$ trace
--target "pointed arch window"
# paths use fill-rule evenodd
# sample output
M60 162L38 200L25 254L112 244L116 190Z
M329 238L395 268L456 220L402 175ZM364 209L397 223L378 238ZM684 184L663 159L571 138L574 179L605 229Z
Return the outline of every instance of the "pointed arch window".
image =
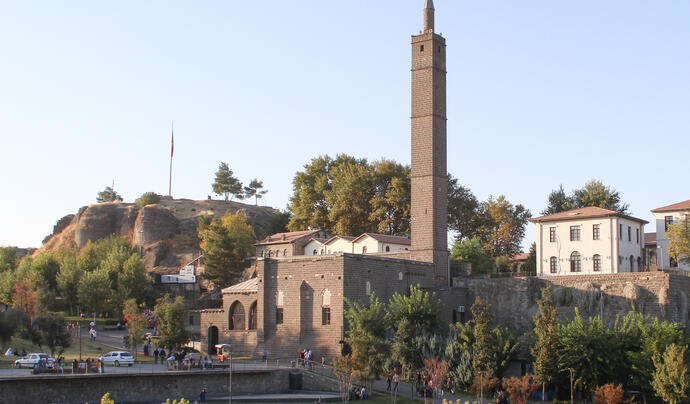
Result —
M243 305L239 301L235 301L230 307L229 318L229 325L228 329L233 330L244 330L245 326L245 313Z

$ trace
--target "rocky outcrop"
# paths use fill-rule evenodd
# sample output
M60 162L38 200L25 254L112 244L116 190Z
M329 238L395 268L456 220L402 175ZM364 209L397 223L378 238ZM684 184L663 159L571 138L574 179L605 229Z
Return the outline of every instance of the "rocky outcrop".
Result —
M160 273L173 273L200 254L197 226L200 216L217 216L229 213L242 212L253 225L258 238L262 238L270 232L279 231L273 227L280 221L280 213L273 208L249 205L236 202L209 200L200 201L164 199L160 203L142 207L129 203L102 203L82 207L76 215L68 215L60 219L55 226L53 233L45 239L43 245L37 252L51 251L63 246L72 246L81 247L88 243L113 235L120 235L129 239L134 247L141 251L145 263L148 269Z

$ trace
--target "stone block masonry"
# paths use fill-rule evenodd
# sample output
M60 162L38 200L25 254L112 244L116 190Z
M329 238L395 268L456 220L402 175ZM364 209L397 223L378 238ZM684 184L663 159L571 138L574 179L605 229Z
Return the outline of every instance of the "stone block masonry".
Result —
M641 273L537 277L497 278L454 278L454 286L465 291L467 310L478 296L490 303L497 323L517 331L523 332L532 328L532 319L537 311L536 301L541 297L541 289L550 283L552 287L552 295L562 317L572 319L576 306L583 317L596 316L602 312L605 323L612 324L618 316L623 316L633 309L643 314L655 316L660 319L690 325L688 319L688 295L690 295L690 277L660 272L643 272Z

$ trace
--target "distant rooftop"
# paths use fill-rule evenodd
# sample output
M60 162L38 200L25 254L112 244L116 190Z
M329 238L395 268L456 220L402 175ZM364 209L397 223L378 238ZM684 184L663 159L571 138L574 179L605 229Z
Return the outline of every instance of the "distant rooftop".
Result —
M258 278L253 278L246 281L230 286L221 290L223 294L234 293L253 293L258 292Z
M277 233L269 236L264 239L257 242L253 245L266 245L280 243L286 243L294 241L301 238L310 236L319 232L321 232L324 230L316 229L315 230L311 230L291 232Z
M686 201L681 202L651 210L652 213L657 213L668 212L679 211L690 210L690 200L686 200Z
M385 243L407 245L411 245L410 238L401 236L388 235L375 233L365 233L352 240L353 242L357 240L366 236L369 236L380 242Z
M609 217L620 217L645 224L649 222L644 220L630 216L621 214L615 211L598 207L585 207L561 212L555 214L543 216L531 219L529 220L534 223L548 222L568 220L576 220L592 218Z

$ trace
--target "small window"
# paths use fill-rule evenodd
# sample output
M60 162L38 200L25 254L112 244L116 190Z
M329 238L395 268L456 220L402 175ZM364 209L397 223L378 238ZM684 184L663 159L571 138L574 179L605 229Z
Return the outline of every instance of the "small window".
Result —
M628 225L628 241L631 242L632 240L631 233L632 235L631 229L630 225L629 227Z
M554 256L550 258L550 273L557 273L558 269L558 259Z
M601 271L601 256L597 254L593 256L593 271L597 272Z
M636 230L636 243L639 244L640 240L640 230L638 227Z
M630 263L630 272L633 272L634 270L634 259L633 255L630 255L629 259Z
M619 239L622 240L623 240L623 225L621 224L619 224Z
M556 227L550 227L549 230L549 241L552 242L556 242Z
M277 309L276 307L276 324L283 324L284 316L282 307L278 307Z
M570 226L570 241L580 241L580 226Z
M323 307L322 310L322 325L330 325L331 323L331 308L329 307Z
M420 52L424 52L424 45L420 45Z
M284 249L283 254L283 256L287 256L288 254L287 249Z
M313 251L313 255L317 255L317 251L315 248Z
M579 252L575 251L571 254L570 261L571 272L581 272L581 257Z
M637 257L638 272L639 271L641 272L643 270L642 265L642 261L641 257Z
M362 248L362 253L365 254L367 253L367 248L368 247L364 246Z
M598 224L594 224L593 227L593 240L600 240L600 225Z
M386 246L385 248L385 252L390 252L390 246Z
M664 221L664 225L665 231L668 231L669 227L673 224L673 216L665 216Z

